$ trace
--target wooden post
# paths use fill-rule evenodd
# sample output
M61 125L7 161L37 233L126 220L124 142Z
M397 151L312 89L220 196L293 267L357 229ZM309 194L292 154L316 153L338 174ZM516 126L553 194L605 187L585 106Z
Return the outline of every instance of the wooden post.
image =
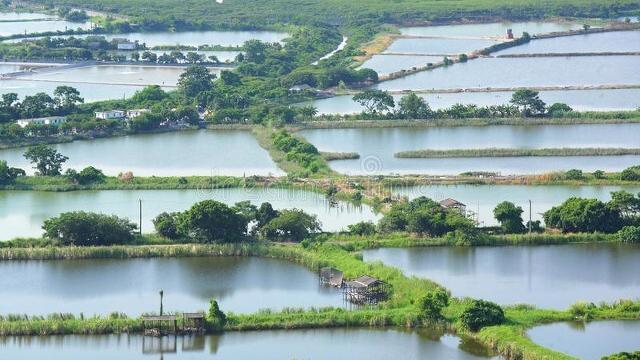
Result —
M164 315L163 314L163 290L160 290L159 295L160 293L160 316Z

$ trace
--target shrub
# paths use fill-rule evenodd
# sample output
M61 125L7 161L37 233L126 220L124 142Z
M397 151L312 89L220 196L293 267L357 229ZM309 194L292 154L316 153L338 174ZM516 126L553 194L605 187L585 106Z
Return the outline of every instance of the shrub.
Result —
M299 209L286 209L279 212L279 214L260 229L261 235L267 239L272 240L279 240L299 242L311 234L321 230L320 225L315 215L310 215Z
M464 310L460 318L461 321L464 326L472 331L477 331L484 327L488 326L499 325L505 321L505 316L502 308L498 305L492 302L481 300L474 300L471 305Z
M133 232L138 227L127 219L120 218L114 215L107 215L81 211L77 212L69 212L61 214L60 216L48 219L44 222L43 229L47 238L60 241L62 245L90 246L120 244L127 243L133 240Z
M566 171L564 175L565 179L570 180L580 180L584 178L582 170L576 169L572 169L567 171Z
M0 185L9 184L15 181L16 178L20 176L25 176L26 173L22 169L9 167L6 161L0 159Z
M433 291L428 292L425 296L421 298L419 304L420 312L420 316L424 319L433 321L442 319L443 317L441 312L449 303L449 294L443 289L438 289Z
M225 314L221 311L218 304L216 300L212 299L210 301L210 306L206 318L207 324L207 328L212 331L221 331L227 323L227 319Z
M626 169L621 172L621 180L632 181L640 181L640 166L633 166Z
M92 166L89 166L78 172L73 169L68 169L65 173L65 177L71 182L75 184L79 184L83 185L95 183L101 183L105 181L106 177L102 171Z
M597 170L593 172L593 174L594 178L599 179L603 179L605 176L605 172L601 170Z
M179 237L178 223L179 219L180 213L171 213L163 212L154 218L153 221L154 227L157 233L161 235L170 239L175 239Z
M216 241L233 241L242 239L246 232L248 224L246 218L235 210L223 203L213 200L205 200L194 205L188 210L183 213L178 227L178 231L196 240L207 242Z
M630 243L640 243L640 226L626 226L617 232L617 237L621 242Z
M351 234L356 235L364 236L365 235L372 235L376 233L376 227L374 223L370 221L362 221L364 222L359 222L348 226L348 230Z
M636 351L632 353L627 352L623 352L603 357L602 360L640 360L640 351Z

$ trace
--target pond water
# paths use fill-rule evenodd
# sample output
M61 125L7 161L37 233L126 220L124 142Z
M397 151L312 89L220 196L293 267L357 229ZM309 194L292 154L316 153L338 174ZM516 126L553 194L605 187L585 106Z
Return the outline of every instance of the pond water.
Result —
M572 90L540 91L540 98L549 105L558 102L567 104L575 110L586 111L633 110L640 107L640 89L610 89L604 90L599 89L595 90ZM501 105L508 104L511 99L513 92L473 92L416 94L424 99L433 110L448 108L457 103L466 104L475 104L481 106ZM352 96L337 96L301 103L300 105L311 105L317 108L320 114L348 114L359 113L366 109L352 99ZM396 106L403 95L393 95Z
M23 34L62 31L80 29L85 30L91 28L91 23L81 23L71 22L64 20L47 20L43 21L34 21L12 22L0 22L0 36L6 36L18 34Z
M429 63L438 63L443 61L443 56L417 56L395 55L375 55L363 63L361 67L364 68L369 68L375 70L380 75L388 74L402 70L408 70L414 67L421 67L425 66Z
M403 35L425 36L463 36L467 37L482 36L505 37L508 29L512 29L515 36L520 36L523 32L527 32L531 35L538 34L571 30L583 28L581 24L565 22L561 23L557 22L504 22L502 23L468 24L452 25L445 25L401 28L400 30Z
M460 39L439 39L435 38L431 39L400 38L394 41L384 52L389 53L429 54L438 55L446 54L455 55L464 53L468 53L494 45L496 42L492 40Z
M492 54L492 55L523 54L552 53L584 53L607 52L640 52L640 31L617 31L611 32L576 35L563 37L534 40L529 43L507 49ZM640 65L640 58L637 63Z
M640 84L640 72L636 71L640 63L640 56L579 56L577 57L514 58L480 58L448 67L444 67L422 72L397 79L376 84L375 88L385 90L431 89L507 87L564 86L608 85L612 84L625 85Z
M503 201L509 201L523 208L524 212L522 216L527 222L529 217L529 200L531 200L532 216L533 220L542 220L542 213L572 197L595 198L604 201L610 200L612 191L624 190L634 194L640 193L640 186L583 186L519 185L424 185L420 186L394 187L393 192L412 199L421 196L425 196L439 201L448 198L453 198L467 205L467 210L473 213L473 218L478 220L481 225L488 226L498 225L493 215L493 210L497 204Z
M572 245L541 246L465 247L395 248L368 250L363 252L364 261L381 261L388 265L397 267L407 274L431 279L451 290L454 296L480 298L496 302L503 305L525 303L544 308L564 309L578 301L598 302L603 301L614 301L622 298L633 299L640 297L640 264L637 260L640 255L640 244L576 244Z
M208 56L216 56L220 62L229 62L233 61L240 51L193 51L195 52L206 57L208 61ZM119 55L123 55L129 60L131 60L131 56L135 51L120 51L116 51L112 52ZM172 51L153 50L148 51L155 54L160 57L164 53L168 54ZM183 54L185 54L192 51L182 51ZM141 55L140 50L137 54Z
M126 39L146 44L147 47L180 45L191 46L211 45L234 46L243 45L246 41L254 39L266 42L280 42L287 37L287 33L267 31L185 31L183 32L140 32L117 34L99 34L109 41L114 38ZM64 35L59 38L67 38L73 36L79 38L91 35ZM21 41L21 39L11 40L14 41Z
M640 156L558 157L457 158L431 159L400 159L393 156L398 151L427 149L489 148L494 147L511 148L590 147L638 147L640 143L640 124L618 124L614 125L581 125L515 126L454 127L444 128L393 128L323 129L305 130L298 132L322 151L343 152L357 152L361 159L334 161L329 164L337 171L349 174L387 174L391 173L414 174L418 173L431 174L457 174L467 171L494 171L506 174L526 174L576 168L588 171L601 170L620 170L640 162Z
M482 349L477 346L452 335L423 330L413 331L370 329L315 329L313 330L280 330L237 332L228 332L221 335L200 335L156 338L131 335L82 336L78 335L29 337L7 337L0 339L0 346L4 354L14 360L29 359L36 357L73 360L96 359L170 359L177 358L200 359L245 359L258 358L266 360L297 359L375 359L385 360L402 354L402 358L407 360L432 359L468 360L484 358Z
M158 311L160 289L164 291L163 305L165 312L207 310L210 298L216 298L223 311L248 313L267 308L277 310L287 307L303 307L344 306L342 296L338 289L321 287L317 274L299 265L281 260L251 257L188 257L183 258L96 259L41 261L5 261L0 263L0 283L3 289L3 300L0 306L0 314L27 314L72 313L78 315L108 314L114 311L122 312L132 316Z
M261 148L249 131L204 131L185 131L156 134L135 135L74 142L54 145L58 151L69 158L64 167L80 169L90 165L103 170L105 174L116 175L121 172L132 171L135 176L231 175L240 176L282 174L265 150ZM25 148L0 150L0 159L6 160L11 166L23 168L29 173L33 172L30 165L23 156Z
M63 85L71 86L77 89L86 102L99 101L104 100L129 98L138 91L143 89L144 85L97 84L96 83L56 82L18 79L0 80L0 93L17 93L21 99L26 96L30 96L40 92L44 92L52 96L56 87ZM166 91L172 88L165 88Z
M137 224L139 220L139 200L143 200L143 232L153 232L152 219L162 212L184 211L196 203L208 199L212 199L232 205L238 202L248 200L258 206L263 202L270 202L276 209L297 208L311 214L317 215L324 231L337 231L346 229L348 225L367 220L377 221L379 217L367 205L357 206L346 202L331 203L321 194L310 191L270 188L258 188L206 189L194 190L132 190L56 192L38 192L0 191L0 241L21 237L37 237L42 235L41 226L45 220L64 212L81 210L116 215L128 218Z
M50 70L40 73L33 73L19 77L22 79L56 82L104 83L124 85L147 85L176 86L180 75L185 71L186 67L174 66L157 66L135 65L98 65L77 68L54 70ZM215 74L220 72L221 68L211 67L210 72Z
M53 19L57 16L46 14L40 13L22 12L0 12L0 20L3 21L16 21L16 22L28 20L38 20Z
M615 321L595 321L586 323L580 322L566 322L549 324L536 327L527 331L529 338L541 345L573 356L585 360L596 360L606 356L625 351L630 352L638 351L640 347L640 321L626 320L619 320Z

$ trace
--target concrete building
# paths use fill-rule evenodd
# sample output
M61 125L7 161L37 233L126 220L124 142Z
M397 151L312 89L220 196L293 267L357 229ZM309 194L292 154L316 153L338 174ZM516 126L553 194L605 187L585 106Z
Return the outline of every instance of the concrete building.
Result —
M124 119L126 114L125 111L117 110L110 110L112 111L107 111L95 112L95 117L99 119L108 120L119 120Z
M25 119L21 119L17 120L17 124L23 128L29 125L49 125L58 126L65 122L66 122L66 117L62 116L53 116L49 117L33 118Z

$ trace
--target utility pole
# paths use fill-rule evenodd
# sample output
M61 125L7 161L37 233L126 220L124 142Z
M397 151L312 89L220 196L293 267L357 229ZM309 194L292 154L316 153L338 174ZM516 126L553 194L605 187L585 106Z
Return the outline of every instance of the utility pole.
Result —
M533 201L529 200L529 227L528 225L529 234L533 233L532 232L532 202Z
M160 316L164 315L163 314L163 290L161 290L159 291L160 299Z
M142 199L139 199L139 234L142 235Z

